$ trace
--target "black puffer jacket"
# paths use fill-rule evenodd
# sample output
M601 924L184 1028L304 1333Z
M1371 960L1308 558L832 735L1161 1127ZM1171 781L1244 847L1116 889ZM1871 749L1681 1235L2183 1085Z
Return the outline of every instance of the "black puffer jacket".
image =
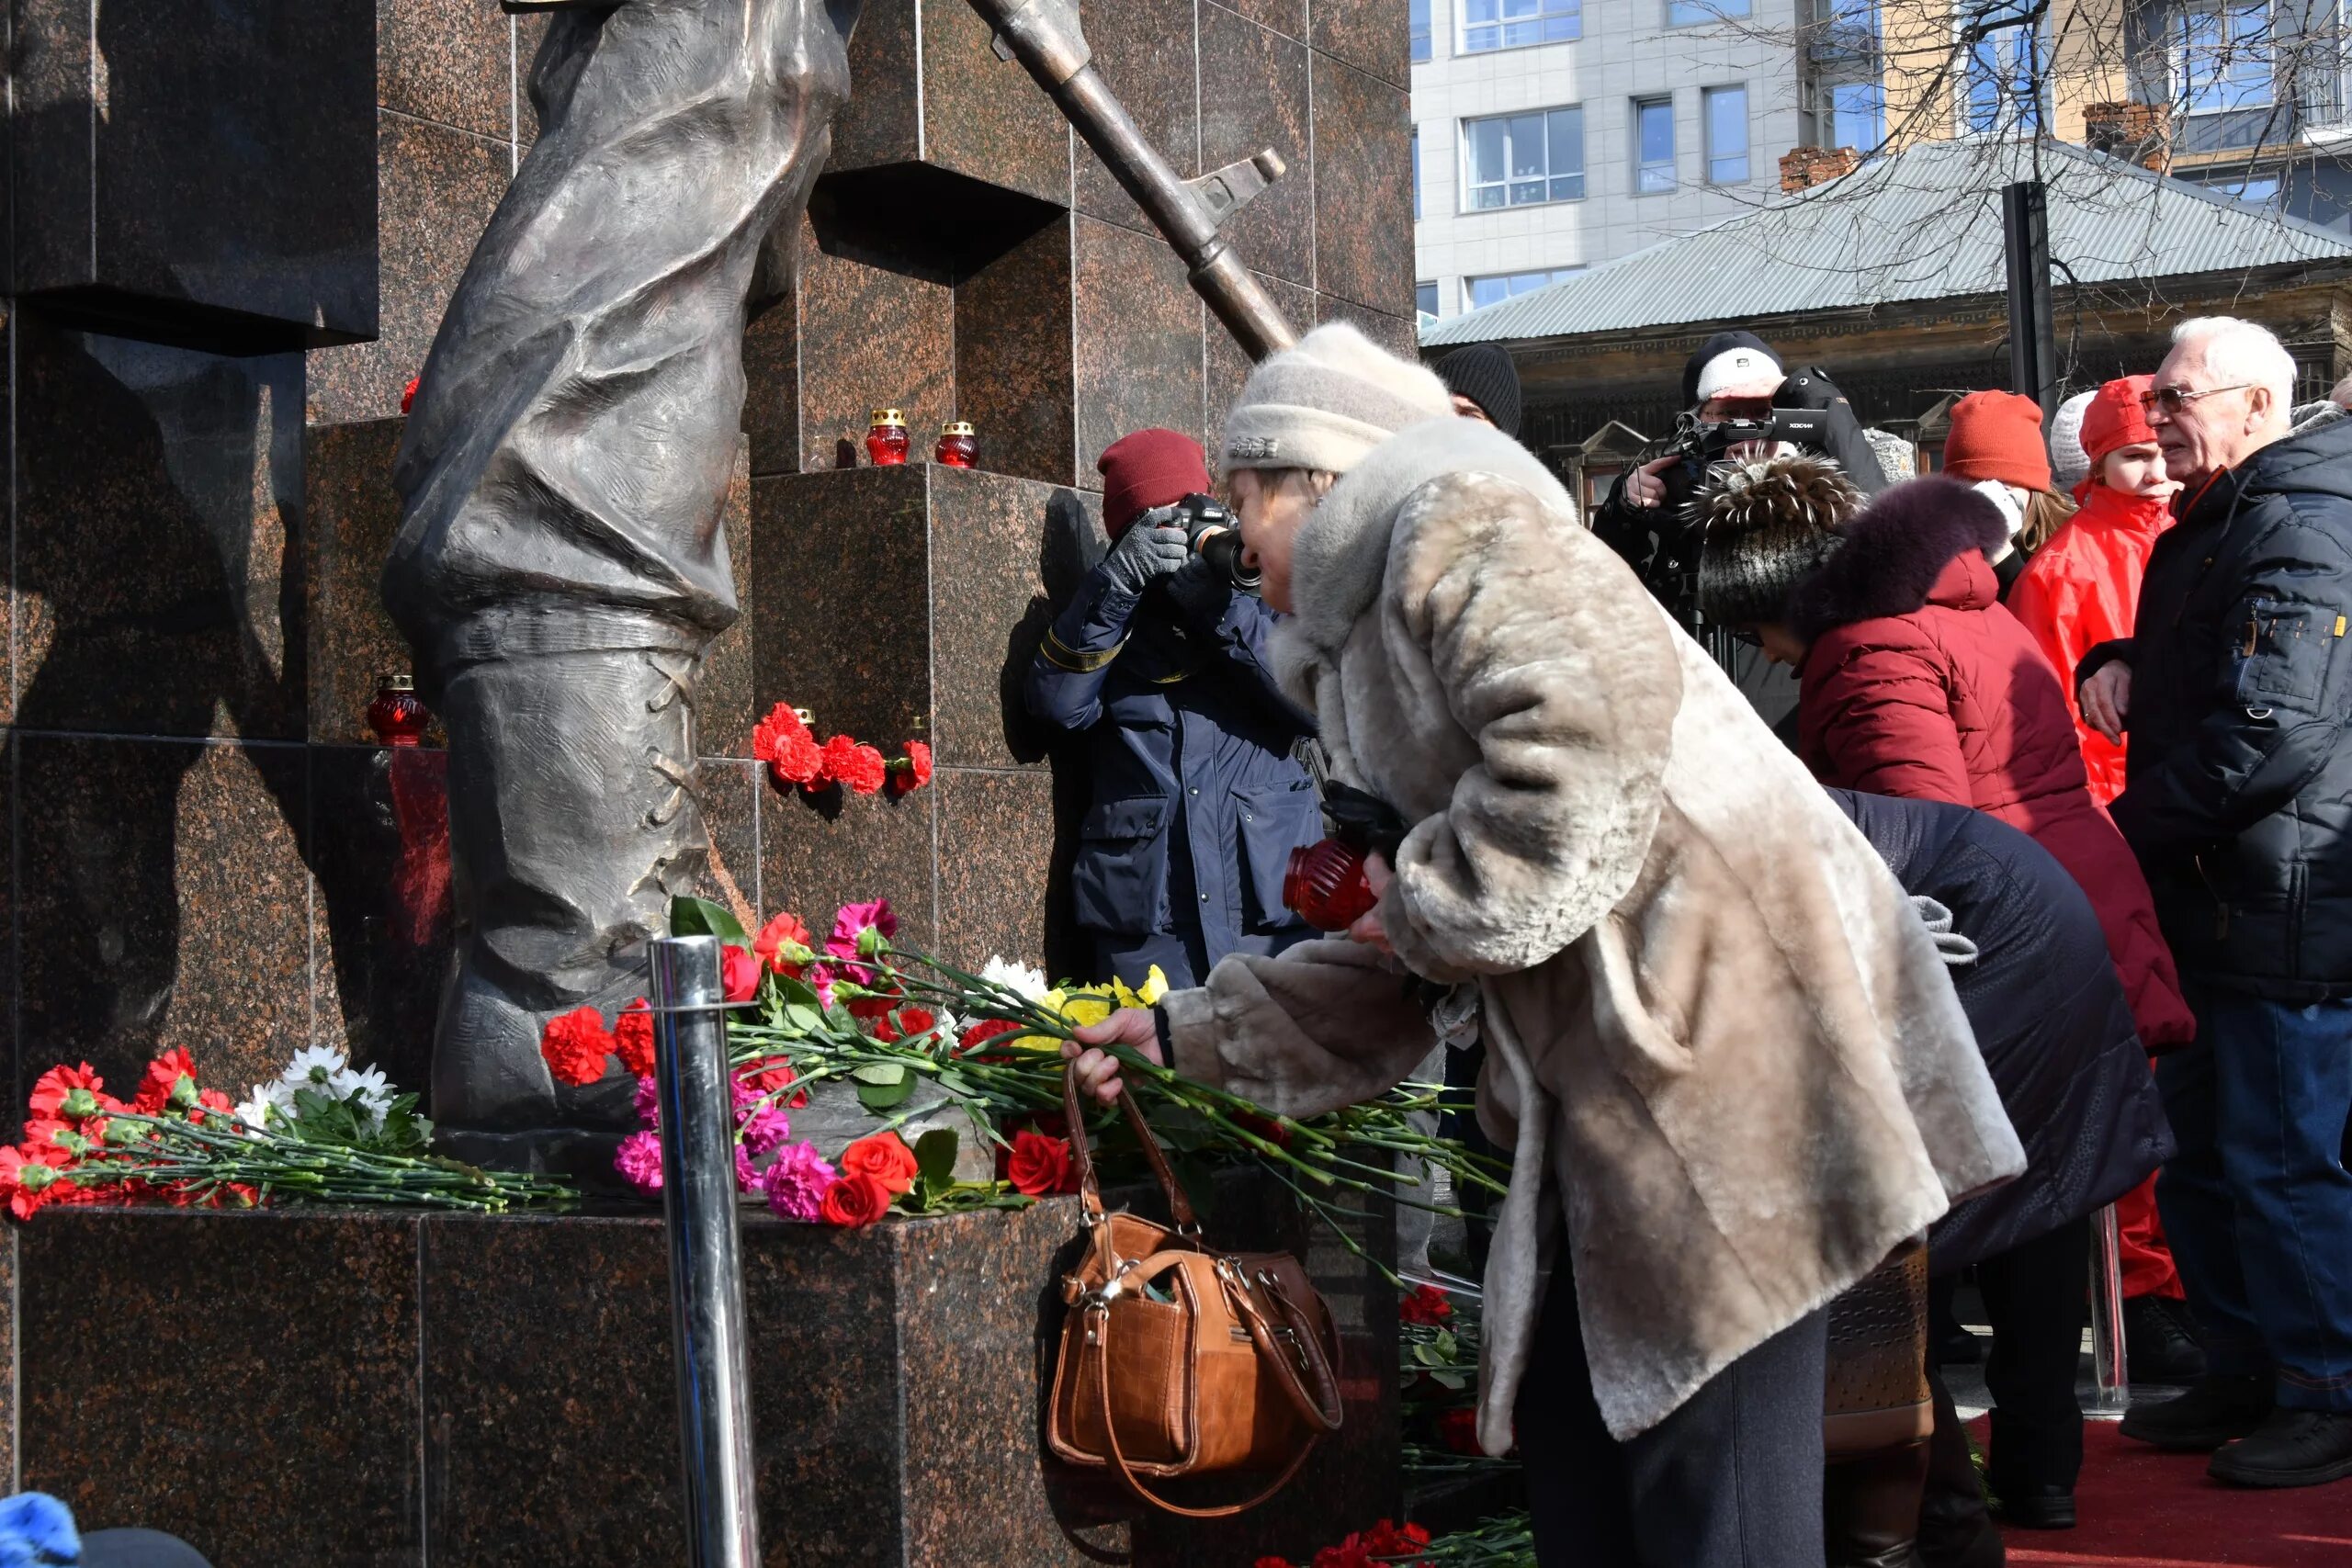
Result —
M1980 812L1951 804L1830 790L1909 893L1932 898L1952 912L1954 931L1976 943L1977 958L1949 972L1996 1087L2029 1157L2022 1177L1956 1205L1929 1233L1930 1269L1939 1275L1991 1257L2088 1213L2129 1190L2173 1152L2173 1139L2097 918L2081 888L2058 863L2024 834Z
M2117 656L2132 662L2126 787L2109 809L2143 865L2165 931L2184 978L2299 1002L2352 994L2352 421L2337 421L2275 442L2188 499L2180 522L2158 540L2145 571L2132 638L2101 645L2085 657L2078 680Z

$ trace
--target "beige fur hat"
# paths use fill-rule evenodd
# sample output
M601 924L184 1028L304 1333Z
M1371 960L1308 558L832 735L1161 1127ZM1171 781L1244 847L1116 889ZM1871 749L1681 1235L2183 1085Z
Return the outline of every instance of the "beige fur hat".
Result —
M1397 431L1424 421L1453 415L1450 393L1433 371L1380 349L1351 324L1335 321L1317 327L1294 345L1257 364L1226 421L1222 468L1297 468L1342 474Z

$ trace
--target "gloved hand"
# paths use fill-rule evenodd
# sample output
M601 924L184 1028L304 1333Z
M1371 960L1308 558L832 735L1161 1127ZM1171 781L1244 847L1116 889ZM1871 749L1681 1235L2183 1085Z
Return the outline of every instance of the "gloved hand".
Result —
M1103 559L1102 569L1111 582L1128 593L1139 595L1153 581L1181 570L1192 556L1184 531L1176 527L1148 527L1139 524L1127 529Z
M1213 631L1224 618L1234 591L1229 578L1204 557L1192 554L1170 581L1169 594L1180 614L1193 626Z

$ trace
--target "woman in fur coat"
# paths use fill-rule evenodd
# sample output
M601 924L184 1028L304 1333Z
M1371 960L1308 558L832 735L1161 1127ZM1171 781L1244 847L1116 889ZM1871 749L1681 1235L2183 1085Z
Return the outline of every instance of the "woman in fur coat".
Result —
M1436 378L1332 323L1255 368L1225 429L1226 469L1269 604L1289 612L1273 647L1284 688L1316 716L1335 778L1389 801L1412 826L1371 912L1341 940L1306 942L1277 958L1236 956L1154 1010L1118 1012L1072 1047L1081 1085L1114 1098L1121 1045L1288 1114L1312 1114L1374 1096L1408 1075L1433 1040L1414 980L1474 988L1489 1052L1478 1091L1480 1121L1514 1161L1487 1267L1478 1437L1490 1454L1518 1446L1528 1467L1540 1561L1683 1567L1820 1562L1824 1306L1964 1195L2018 1172L2023 1153L1999 1106L1931 937L1883 862L1617 558L1578 525L1572 502L1537 458L1486 425L1455 418Z

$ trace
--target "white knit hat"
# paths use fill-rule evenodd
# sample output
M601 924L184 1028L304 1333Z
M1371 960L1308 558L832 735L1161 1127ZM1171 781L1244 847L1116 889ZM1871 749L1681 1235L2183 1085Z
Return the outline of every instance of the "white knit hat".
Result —
M1380 349L1351 324L1335 321L1314 329L1291 348L1276 353L1256 366L1225 423L1223 468L1294 468L1344 473L1392 434L1412 424L1454 413L1450 393L1433 371Z
M2086 410L2098 393L2096 389L2065 399L2052 420L2048 439L2053 489L2062 494L2070 492L2088 476L2091 464L2081 439L2081 430Z

